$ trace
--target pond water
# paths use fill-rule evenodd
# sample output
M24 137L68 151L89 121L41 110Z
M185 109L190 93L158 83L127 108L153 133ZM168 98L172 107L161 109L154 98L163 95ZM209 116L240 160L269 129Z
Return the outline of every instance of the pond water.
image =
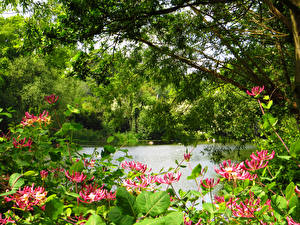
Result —
M213 147L218 148L218 145L214 144L200 144L195 147L179 145L153 145L141 146L127 147L124 149L128 149L128 154L134 158L127 161L131 160L138 161L144 164L147 164L148 168L152 168L152 172L159 172L163 167L167 172L167 169L171 167L175 168L176 166L175 159L179 162L183 161L183 156L187 149L192 152L192 156L189 163L183 163L188 166L185 168L181 168L180 170L182 174L180 181L178 183L174 183L174 187L177 192L180 188L185 191L190 190L197 190L197 186L194 180L189 180L185 179L191 174L192 169L200 163L203 169L206 165L208 168L207 172L204 178L215 178L217 175L214 170L214 167L220 166L212 161L210 155L203 149ZM87 153L92 153L95 148L91 147L85 147L82 152ZM124 153L118 151L115 155L116 158L123 156ZM220 184L214 190L213 194L217 193L220 188ZM209 196L206 196L205 201L209 201ZM231 146L227 145L227 148L233 148L236 146ZM102 148L98 148L97 151L101 151ZM227 155L228 158L233 156ZM220 148L224 148L224 146L220 146Z

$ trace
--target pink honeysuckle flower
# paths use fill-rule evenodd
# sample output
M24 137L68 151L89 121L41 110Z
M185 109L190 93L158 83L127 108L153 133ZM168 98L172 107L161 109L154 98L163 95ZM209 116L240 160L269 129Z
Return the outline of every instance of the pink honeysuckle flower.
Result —
M256 160L270 160L274 158L275 152L276 151L272 151L272 153L270 154L268 154L268 150L261 150L263 151L258 152L260 151L256 151L257 156L256 154L255 156L255 153L253 153L249 156L253 159Z
M89 215L87 218L86 218L81 215L79 216L74 216L74 218L70 217L68 217L69 220L73 222L73 224L81 225L85 225L88 220Z
M133 170L137 172L144 173L147 171L147 165L145 164L143 164L139 162L130 161L130 162L125 161L121 163L121 167L124 169L129 169ZM150 170L152 169L148 169L148 172L152 171Z
M11 201L15 202L15 205L20 208L24 210L33 210L33 206L42 206L45 202L47 198L46 197L47 193L43 187L38 187L34 188L34 184L31 185L33 186L25 186L22 190L21 188L15 193L14 194L9 196L5 196L4 198L7 202Z
M15 148L18 148L29 147L29 149L31 149L32 141L29 137L27 143L26 142L26 137L22 139L21 140L13 138L13 144Z
M34 116L34 114L30 114L27 112L25 112L25 118L24 116L21 122L21 125L26 126L36 126L33 124L37 123L41 126L43 124L45 125L50 123L51 119L48 112L47 111L43 111L43 113L38 116Z
M104 188L103 190L103 185L101 188L97 188L97 184L92 185L92 184L88 185L85 185L79 193L80 196L79 201L86 203L91 203L97 201L99 201L106 198L106 194L107 192Z
M176 174L175 174L171 172L168 173L164 175L162 176L164 177L158 177L157 175L156 181L157 183L166 184L170 185L171 184L175 182L178 182L181 176L181 173L179 172Z
M185 213L184 216L184 225L192 225L192 221Z
M211 189L218 184L219 184L220 180L221 179L217 179L216 184L214 178L208 179L210 178L206 178L205 181L201 180L200 182L202 186L208 189Z
M149 175L145 176L146 175L142 175L138 177L137 176L134 180L130 179L127 179L123 181L123 184L126 188L131 189L139 190L144 189L152 190L154 188L151 185L156 183L157 179L157 176L153 176Z
M295 191L298 196L299 198L300 196L300 189L299 191L297 184L295 187Z
M84 166L87 167L93 168L95 165L95 160L91 160L87 161L89 160L84 160Z
M295 222L292 218L287 216L286 218L288 223L288 225L300 225L300 223Z
M261 202L260 198L255 199L255 198L254 194L251 191L249 192L250 198L243 200L243 201L238 198L231 198L226 204L227 207L232 210L232 214L236 217L252 218L255 216L254 213L260 211L264 205L270 206L269 207L269 211L273 210L272 209L270 205L270 200L267 200L265 204L261 206Z
M3 219L2 217L2 215L0 212L0 224L3 225L9 223L15 223L15 221L11 219L11 217L6 218L5 215Z
M248 90L246 91L248 95L256 97L264 90L264 86L260 87L258 86L256 86L252 88L251 92Z
M251 161L245 160L245 163L242 162L241 165L243 169L251 171L257 170L263 168L264 168L268 165L268 161L264 163L264 161L262 160L258 160L252 159ZM244 165L246 164L249 168L248 168Z
M68 172L70 171L65 171L65 174L68 179L72 182L80 183L84 181L85 180L87 176L85 175L84 174L84 173L77 172L73 172L72 175Z
M51 96L45 96L45 100L50 104L52 104L56 103L59 98L60 97L53 94L49 95Z
M188 152L184 154L184 159L185 161L189 162L191 157L191 153Z
M224 196L214 196L215 202L216 203L221 203L225 202L225 200Z
M243 169L243 164L239 164L231 163L231 160L225 160L219 165L220 169L215 168L215 171L220 175L223 177L224 177L230 181L231 179L236 180L243 180L247 179L252 180L256 178L257 176L256 174L252 175L250 173Z
M106 194L106 198L104 199L109 200L116 200L116 192L108 192L107 190Z
M48 175L48 171L44 170L42 170L40 171L40 175L43 181L44 180L46 179Z

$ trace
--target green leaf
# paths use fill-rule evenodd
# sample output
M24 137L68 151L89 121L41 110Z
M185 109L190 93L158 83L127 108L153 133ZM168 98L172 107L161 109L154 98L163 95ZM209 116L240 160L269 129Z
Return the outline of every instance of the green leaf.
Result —
M21 187L25 182L23 178L20 178L24 175L17 173L15 173L11 175L9 181L9 185L10 185L12 189L17 189Z
M267 113L262 116L263 120L263 127L264 129L268 129L276 125L276 124L278 120L278 119L272 116L271 114Z
M163 217L165 218L165 225L178 225L183 224L184 220L184 217L182 212L173 212L169 213L167 216Z
M276 207L277 208L281 210L286 210L287 208L287 202L285 198L279 195L273 195L271 198L271 205L276 211Z
M0 113L0 114L8 117L8 118L12 118L12 114L11 113L3 112L4 113Z
M79 114L80 112L80 110L68 104L67 103L67 107L71 113Z
M106 224L99 215L94 215L94 214L90 216L88 220L85 224L86 225L104 225Z
M278 156L278 158L285 159L285 160L289 160L293 157L289 156Z
M200 163L192 170L192 171L191 175L187 177L188 180L195 179L201 174L202 167Z
M298 197L295 195L294 195L290 198L289 202L289 206L290 208L294 207L298 207L296 208L300 207Z
M263 108L268 109L270 109L273 104L273 103L272 99L271 101L269 101L267 105L263 103L261 103L263 107Z
M73 192L67 192L66 190L65 194L71 196L75 198L79 198L81 196L77 193Z
M103 148L102 152L101 150L101 157L105 157L110 155L111 154L112 154L116 152L116 148L112 146L108 145L105 145Z
M245 189L242 187L237 187L233 189L235 195L237 195Z
M147 218L143 220L138 222L139 223L134 223L137 225L166 225L165 220L165 218L158 218L154 219L150 218Z
M11 190L11 191L0 194L0 198L2 196L5 196L13 194L17 192L17 189L15 188Z
M128 192L124 187L120 187L122 188L118 188L116 193L117 205L121 210L124 215L130 215L134 217L136 217L135 202L135 197Z
M295 158L299 156L300 152L300 139L299 139L294 143L292 144L290 148L290 152L291 156Z
M68 117L73 113L69 110L67 110L64 112L64 116L65 115Z
M107 139L107 143L110 143L115 139L114 136L109 136Z
M34 171L28 171L24 173L23 176L36 176L38 173Z
M294 189L295 191L295 185L292 181L287 187L285 191L285 195L287 200L291 200L290 199L293 195L295 193Z
M124 215L119 207L113 207L108 214L108 218L113 222L116 224L121 225L132 225L134 223L135 219L134 217L128 215Z
M257 186L253 186L251 189L251 190L257 197L262 198L265 194L265 192L263 188Z
M60 214L61 215L63 213L64 205L58 198L53 198L53 199L47 202L46 203L45 211L46 215L52 219L52 220L56 220Z
M144 191L138 196L136 200L136 204L137 208L140 213L149 214L154 217L159 215L165 212L168 208L170 204L170 197L167 192L163 191L152 193L153 192Z

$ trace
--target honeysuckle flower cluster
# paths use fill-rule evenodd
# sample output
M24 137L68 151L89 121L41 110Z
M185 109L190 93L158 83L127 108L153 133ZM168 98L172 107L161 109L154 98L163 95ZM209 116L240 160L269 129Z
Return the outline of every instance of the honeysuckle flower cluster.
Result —
M191 157L191 153L190 152L186 152L185 154L184 152L184 160L188 162L189 162Z
M246 161L241 163L242 167L246 170L253 171L263 168L265 168L268 164L269 161L265 161L268 160L273 159L275 154L275 151L272 151L271 155L270 153L269 155L267 150L263 150L261 151L256 151L256 155L255 153L252 153L250 156L252 160L251 161L247 160ZM244 165L246 164L249 168L248 168Z
M246 91L248 95L256 97L264 90L264 86L260 87L258 86L256 86L252 88L251 92L248 90Z
M268 150L261 150L263 151L258 152L260 151L256 151L256 156L255 153L253 153L249 156L253 159L259 161L270 160L274 158L275 152L276 151L272 151L272 153L270 154L268 154Z
M246 160L244 161L246 162L236 163L236 164L231 162L231 160L223 161L224 162L220 164L220 169L215 168L215 171L222 176L228 179L229 180L233 179L234 180L244 180L246 179L253 180L258 176L255 174L251 175L248 171L254 171L259 169L264 168L267 166L269 161L266 161L274 158L275 153L273 150L271 154L270 153L269 155L267 150L263 150L261 151L256 151L256 155L255 153L250 154L251 160L252 161Z
M4 224L2 225L9 223L15 223L15 221L10 218L12 217L5 217L5 215L3 219L2 216L2 215L0 212L0 225Z
M156 176L146 175L142 175L140 176L134 178L136 179L127 179L123 180L123 185L128 189L132 189L139 190L144 189L153 190L153 188L152 184L155 184L156 182Z
M13 138L13 144L15 148L20 148L29 147L30 150L31 148L32 142L31 138L28 138L27 142L26 143L26 137L22 139L21 140Z
M181 177L181 173L179 172L175 174L170 172L163 175L151 175L147 173L151 171L151 169L148 169L147 165L137 162L132 161L130 162L125 161L121 163L121 167L125 169L129 169L134 172L138 172L141 173L141 174L132 178L124 179L123 181L123 185L130 191L135 190L133 191L139 192L142 190L154 190L154 186L157 184L167 184L169 185L175 182L179 181L180 177Z
M215 183L215 179L213 178L207 178L203 181L202 179L200 182L201 186L208 189L213 189L211 188L215 187L218 183L219 185L220 179L217 179Z
M56 103L59 98L60 97L53 94L49 95L51 96L45 96L45 100L50 104L52 104Z
M79 216L75 216L74 215L75 219L71 217L68 217L69 221L70 220L75 224L82 225L86 224L86 220L87 222L88 218L86 218L81 215Z
M214 200L214 204L218 203L222 203L226 201L225 200L224 196L216 196L218 195L214 196L215 202Z
M65 171L65 174L68 179L72 182L77 183L81 183L85 180L87 176L83 173L77 172L72 171L74 172L71 174L70 175L69 171Z
M287 218L288 225L300 225L300 223L295 222L291 217L287 217L286 220Z
M243 200L242 200L238 198L231 198L226 204L226 206L230 209L231 209L233 215L236 217L252 218L256 216L255 215L254 213L260 211L264 205L270 206L269 207L269 211L273 210L272 209L270 204L270 200L267 200L265 204L261 206L261 202L260 198L255 199L254 196L255 195L251 192L249 192L250 198Z
M251 171L253 171L266 167L268 163L268 161L266 162L258 160L252 159L251 161L245 160L246 161L241 163L241 164L243 168L243 169ZM249 168L248 168L244 165L246 164Z
M151 169L148 169L148 171L147 170L147 165L145 164L140 163L140 162L131 161L129 162L125 161L121 163L121 167L124 169L129 169L134 171L139 172L143 174L147 172L149 172L151 172Z
M48 112L47 111L43 111L43 113L38 116L34 116L34 114L29 114L27 111L25 114L25 118L24 116L21 122L21 125L26 126L36 126L33 124L37 123L41 126L43 124L45 125L50 123L51 119Z
M104 185L102 187L98 188L97 189L97 184L91 184L89 185L85 185L79 193L80 196L79 201L86 203L90 203L102 200L102 199L111 200L115 200L116 198L116 192L108 192L107 190L103 189Z
M40 171L40 175L43 181L44 180L46 179L48 175L48 171L44 170L42 170Z
M229 181L232 180L246 180L244 179L254 180L257 176L256 174L252 175L243 168L243 164L237 163L236 164L231 162L231 160L225 160L219 165L220 169L215 168L215 171L220 175L223 177L227 178Z
M47 192L43 187L38 187L34 188L34 184L33 182L32 186L26 186L22 189L20 188L17 192L12 195L4 197L5 201L9 202L12 201L14 202L16 206L24 210L33 210L33 206L43 206L46 200Z
M179 181L182 174L180 173L182 172L177 172L176 174L171 172L165 174L161 177L157 176L156 178L156 182L162 184L167 184L169 185L175 182L178 182Z

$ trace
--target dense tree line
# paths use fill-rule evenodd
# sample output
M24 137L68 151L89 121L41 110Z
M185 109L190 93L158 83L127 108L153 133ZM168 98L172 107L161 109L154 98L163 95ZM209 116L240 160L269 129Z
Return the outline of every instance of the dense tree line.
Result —
M104 131L105 135L120 132L134 132L141 139L181 140L202 136L203 138L220 136L241 139L252 140L253 135L259 135L259 126L255 101L250 101L245 92L253 86L265 86L265 91L275 102L272 113L287 118L286 124L294 123L292 116L299 122L299 109L297 101L298 72L297 39L298 20L292 20L299 16L298 3L291 1L151 1L142 2L136 1L115 2L97 1L62 1L36 2L25 1L8 1L2 5L3 10L9 7L16 7L18 3L31 15L24 20L18 18L18 26L10 25L12 30L18 27L18 32L12 31L2 49L6 49L1 58L2 71L1 82L6 84L2 92L1 108L14 107L20 113L30 107L32 111L41 109L43 95L54 93L63 96L61 105L71 104L81 109L81 114L71 118L84 124L87 128ZM3 19L3 23L10 24L12 19Z

